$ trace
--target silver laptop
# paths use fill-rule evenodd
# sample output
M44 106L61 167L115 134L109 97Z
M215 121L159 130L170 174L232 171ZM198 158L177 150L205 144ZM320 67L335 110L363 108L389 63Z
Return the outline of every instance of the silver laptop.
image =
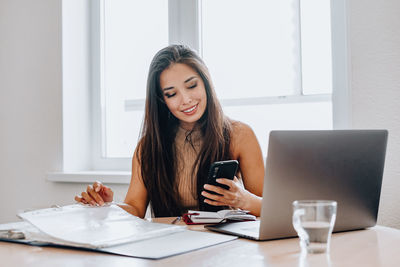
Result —
M261 217L259 221L230 223L206 226L210 230L226 233L257 240L266 240L297 236L292 226L292 201L297 200L319 199L328 200L336 200L338 204L336 221L334 229L335 232L367 228L375 225L377 220L388 132L384 130L327 130L323 131L272 131L270 135L264 182Z

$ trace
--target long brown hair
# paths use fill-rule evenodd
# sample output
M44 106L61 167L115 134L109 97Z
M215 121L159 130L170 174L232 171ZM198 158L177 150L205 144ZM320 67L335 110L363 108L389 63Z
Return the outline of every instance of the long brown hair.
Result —
M183 210L178 191L176 179L176 159L174 142L179 124L179 120L171 114L164 100L160 84L160 76L162 72L173 64L180 63L185 64L198 73L204 83L207 97L207 104L205 112L197 123L200 129L203 140L203 144L195 162L197 169L197 174L193 173L197 178L195 182L200 209L204 209L201 192L206 181L209 168L212 162L230 158L230 144L231 122L224 115L214 90L207 67L199 56L191 49L182 45L170 45L157 53L151 62L147 81L147 91L145 109L145 115L138 149L139 160L141 167L141 173L153 211L153 215L157 217L168 216L176 216L182 214Z

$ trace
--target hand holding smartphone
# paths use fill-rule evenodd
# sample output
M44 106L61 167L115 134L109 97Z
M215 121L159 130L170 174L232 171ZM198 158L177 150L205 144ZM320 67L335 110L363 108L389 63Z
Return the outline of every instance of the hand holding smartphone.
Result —
M210 167L209 173L208 175L207 184L218 186L227 190L230 188L226 185L220 184L215 180L219 178L224 178L228 179L233 180L237 171L238 167L238 160L227 160L225 161L220 161L212 163ZM201 200L201 204L204 208L201 210L212 211L216 211L228 208L225 206L216 206L204 203L204 196ZM211 194L219 194L208 190L204 190Z
M209 184L221 187L225 189L229 190L229 187L225 185L217 183L216 179L220 178L224 178L228 179L233 180L237 171L238 167L238 161L236 160L225 160L227 161L222 161L214 162L210 167L209 173L208 176L208 184Z

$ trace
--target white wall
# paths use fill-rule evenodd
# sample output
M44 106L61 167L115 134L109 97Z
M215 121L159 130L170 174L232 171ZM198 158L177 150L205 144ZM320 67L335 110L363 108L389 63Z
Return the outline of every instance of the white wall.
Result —
M378 222L382 224L400 228L400 0L350 0L349 5L349 34L351 61L352 115L353 128L384 128L389 130L389 135L381 201Z
M53 204L67 204L73 202L73 196L85 188L79 184L55 183L46 181L45 176L48 171L60 170L62 166L62 122L61 25L61 0L0 0L0 223L16 220L15 213L22 209L47 207ZM396 194L400 187L400 123L399 119L400 85L400 0L349 0L349 35L351 54L352 119L354 128L388 128L390 134L379 221L383 224L400 227L400 197ZM124 185L113 185L118 199L123 199L126 189Z
M1 221L15 219L15 210L45 204L48 200L57 186L45 182L43 177L48 168L56 168L60 166L61 160L60 154L61 144L61 64L59 27L60 3L56 1L0 1L0 8L0 104L1 123L0 140L0 191Z

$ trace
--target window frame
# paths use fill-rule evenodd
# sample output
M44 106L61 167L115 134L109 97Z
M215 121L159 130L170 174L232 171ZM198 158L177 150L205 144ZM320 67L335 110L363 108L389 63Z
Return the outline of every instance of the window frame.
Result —
M348 58L347 33L346 0L336 0L331 2L332 48L332 94L304 95L302 91L302 83L298 92L294 95L288 95L268 97L252 97L240 99L221 99L221 104L225 106L260 105L332 101L333 115L333 129L347 129L350 125L350 87L348 83ZM131 165L131 158L105 158L103 154L105 147L105 102L103 90L103 83L104 63L101 55L103 43L102 20L101 14L104 14L104 0L91 2L91 24L92 70L91 89L92 101L91 105L92 121L92 170L129 170ZM202 54L201 39L201 0L169 0L169 43L183 43L187 44ZM125 111L144 110L145 99L125 100Z

